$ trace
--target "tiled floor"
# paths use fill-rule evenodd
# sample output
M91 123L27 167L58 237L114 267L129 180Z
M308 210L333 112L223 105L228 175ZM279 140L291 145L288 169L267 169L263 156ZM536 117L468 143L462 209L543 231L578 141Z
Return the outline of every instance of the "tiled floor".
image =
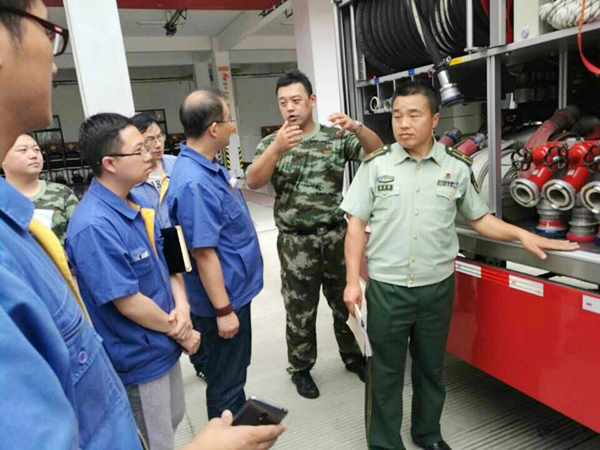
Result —
M249 371L246 393L268 400L286 407L291 411L285 420L288 430L274 447L280 450L366 450L363 421L364 386L356 376L346 371L339 357L333 333L331 314L325 301L320 302L317 325L319 352L317 364L312 373L321 391L321 398L310 400L299 397L286 372L285 313L280 292L279 265L276 249L277 230L274 225L272 203L260 193L246 196L259 237L265 265L265 288L253 302L253 359ZM600 449L600 436L448 354L445 373L448 395L441 426L445 437L454 450L585 450ZM187 407L186 416L177 433L177 446L184 445L206 422L205 383L197 378L186 356L182 362ZM402 430L407 450L416 449L409 438L411 384L408 375L405 390L405 421Z

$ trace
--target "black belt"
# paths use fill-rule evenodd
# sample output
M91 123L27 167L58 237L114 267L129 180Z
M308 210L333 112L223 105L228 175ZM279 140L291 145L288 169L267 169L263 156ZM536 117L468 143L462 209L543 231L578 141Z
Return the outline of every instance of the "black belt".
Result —
M326 224L317 226L313 228L301 229L286 230L283 232L287 233L299 235L303 236L310 235L316 235L320 236L325 234L340 227L341 225L347 223L343 219L342 221L336 222L332 224Z

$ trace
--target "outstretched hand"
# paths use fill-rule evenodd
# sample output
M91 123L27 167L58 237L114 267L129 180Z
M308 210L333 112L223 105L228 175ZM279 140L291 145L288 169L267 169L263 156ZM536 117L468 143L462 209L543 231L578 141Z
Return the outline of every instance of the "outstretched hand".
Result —
M579 243L562 240L557 240L545 238L529 232L528 232L520 239L524 248L544 261L548 257L544 250L571 251L579 249Z
M337 132L337 136L341 136L345 130L354 133L358 131L359 127L358 123L353 119L347 115L343 113L333 113L327 117L327 120L331 122L335 126L339 126L341 129Z

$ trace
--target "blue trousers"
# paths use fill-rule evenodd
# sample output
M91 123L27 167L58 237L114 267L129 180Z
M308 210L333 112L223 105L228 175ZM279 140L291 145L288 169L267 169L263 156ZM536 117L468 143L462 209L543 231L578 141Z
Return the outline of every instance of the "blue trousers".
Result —
M206 354L205 372L207 384L206 396L208 416L209 420L220 416L224 410L230 410L234 415L242 406L246 399L244 389L247 376L247 369L251 361L251 343L252 339L251 326L251 309L249 303L236 312L240 324L238 333L231 339L223 339L219 336L216 318L210 317L193 316L194 322L201 334L203 341L202 345Z
M200 372L205 373L205 369L207 357L203 342L203 336L198 352L190 356L190 361L198 374ZM194 330L201 332L199 325L195 322L201 317L195 315L191 312L191 319L193 326Z

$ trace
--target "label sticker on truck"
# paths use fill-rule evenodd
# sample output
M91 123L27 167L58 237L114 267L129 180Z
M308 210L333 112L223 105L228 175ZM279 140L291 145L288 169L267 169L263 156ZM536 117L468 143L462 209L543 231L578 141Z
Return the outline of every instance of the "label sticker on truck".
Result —
M512 275L509 275L509 287L515 289L536 295L542 297L544 296L544 286L542 283L536 282L523 278Z
M600 314L600 299L598 298L593 297L585 295L583 295L582 302L582 308L587 311L594 312L592 313Z
M460 272L477 278L481 278L481 267L476 265L470 264L456 260L455 263L455 268L456 272Z

